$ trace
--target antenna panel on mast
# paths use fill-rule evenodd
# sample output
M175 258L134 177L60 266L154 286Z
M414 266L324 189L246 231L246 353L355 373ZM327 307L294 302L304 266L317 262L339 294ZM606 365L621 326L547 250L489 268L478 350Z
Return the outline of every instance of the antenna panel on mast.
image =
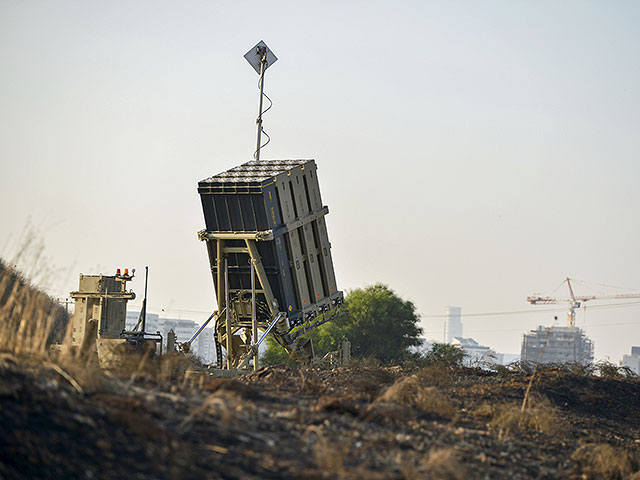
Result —
M260 73L260 65L262 58L264 50L266 50L265 70L270 66L277 61L277 57L273 53L262 40L244 55L244 57L259 75Z

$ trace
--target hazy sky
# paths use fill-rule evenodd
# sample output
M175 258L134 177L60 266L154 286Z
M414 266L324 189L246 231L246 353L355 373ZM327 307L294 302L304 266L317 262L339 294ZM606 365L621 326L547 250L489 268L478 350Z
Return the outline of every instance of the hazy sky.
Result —
M46 253L60 270L50 290L61 297L77 287L77 273L111 273L118 267L150 268L149 309L201 321L216 304L205 247L195 235L205 225L196 188L199 180L250 160L254 149L258 77L242 56L262 38L280 59L267 72L265 90L275 103L263 120L272 142L263 152L263 159L314 158L317 162L339 288L350 289L382 281L418 306L426 337L441 340L445 306L460 305L464 313L519 311L511 315L463 317L465 334L502 352L519 352L522 333L540 324L565 323L563 305L554 313L525 303L533 292L552 293L565 276L640 291L640 3L633 1L422 1L364 2L70 1L0 0L0 255L11 256L29 217L45 237ZM630 306L581 310L577 322L595 342L597 358L616 360L640 342L640 301ZM624 291L576 285L576 294ZM131 286L141 294L141 275ZM563 286L554 294L567 296Z

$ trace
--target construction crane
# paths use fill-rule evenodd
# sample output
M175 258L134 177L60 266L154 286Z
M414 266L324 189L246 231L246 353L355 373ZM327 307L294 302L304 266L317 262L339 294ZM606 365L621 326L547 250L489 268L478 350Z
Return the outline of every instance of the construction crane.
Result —
M569 303L569 309L567 313L567 325L574 328L575 324L576 309L580 308L582 303L592 300L630 299L640 298L640 294L621 294L599 295L575 296L571 283L571 279L568 277L561 283L567 283L568 288L569 290L570 298L561 298L534 296L527 297L527 301L533 305Z

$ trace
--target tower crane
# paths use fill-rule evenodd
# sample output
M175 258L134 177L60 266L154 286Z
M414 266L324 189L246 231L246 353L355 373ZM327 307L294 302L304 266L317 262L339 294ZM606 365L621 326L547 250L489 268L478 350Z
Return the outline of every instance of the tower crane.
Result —
M575 317L576 309L580 308L581 303L593 300L628 299L640 298L640 294L621 294L601 295L575 296L571 283L571 279L568 277L561 283L567 283L569 291L570 298L561 298L534 296L527 297L527 301L533 305L569 303L569 309L567 313L567 324L570 328L575 326Z

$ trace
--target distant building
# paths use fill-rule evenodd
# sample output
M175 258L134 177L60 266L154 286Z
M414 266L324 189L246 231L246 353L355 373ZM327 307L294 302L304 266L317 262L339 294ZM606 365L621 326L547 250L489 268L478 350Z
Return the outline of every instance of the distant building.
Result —
M539 326L537 330L532 330L523 337L521 356L523 362L547 364L556 363L576 363L587 365L593 362L593 344L579 327L547 327Z
M620 362L620 366L627 367L635 373L635 374L640 375L640 346L633 346L631 351L631 355L623 355L623 360Z
M451 343L455 337L462 337L463 333L463 325L461 319L461 307L450 306L446 308L445 314L448 316L445 322L444 343Z
M157 314L147 313L145 332L152 333L159 332L163 338L163 351L166 351L167 341L167 334L172 329L176 335L177 342L187 342L200 326L195 321L183 319L167 319L159 317ZM208 364L214 363L216 359L212 328L205 328L192 344L190 351L200 359L203 363ZM127 312L126 321L126 326L127 330L132 330L138 321L140 312Z
M151 333L156 333L159 329L159 315L150 313L147 313L146 318L146 323L145 328L146 332ZM136 312L128 311L126 314L126 329L129 331L133 330L139 320L140 312Z
M426 356L427 354L431 352L432 348L432 344L424 338L419 338L421 343L419 345L413 346L408 347L408 352L414 354L418 354L422 357Z
M176 335L176 341L180 343L188 341L194 333L198 330L199 326L195 321L180 319L164 319L160 318L161 332L164 338L164 342L166 346L166 337L169 331L173 330ZM213 342L213 330L210 328L205 328L191 344L190 351L199 358L204 364L212 364L215 360L215 348Z
M195 321L178 319L161 319L162 331L163 335L170 330L173 330L176 335L176 341L181 343L189 340L198 327L198 325Z
M459 346L465 354L463 361L463 365L470 367L483 366L481 365L491 363L494 364L502 364L502 355L497 353L488 346L481 345L472 338L454 337L451 343L453 345Z
M211 364L215 362L216 358L215 350L215 346L213 336L214 333L213 328L205 328L200 334L197 339L198 344L197 349L198 350L193 352L206 364Z
M519 361L521 356L520 356L519 352L518 354L508 353L503 353L502 356L502 365L508 365L513 362Z

